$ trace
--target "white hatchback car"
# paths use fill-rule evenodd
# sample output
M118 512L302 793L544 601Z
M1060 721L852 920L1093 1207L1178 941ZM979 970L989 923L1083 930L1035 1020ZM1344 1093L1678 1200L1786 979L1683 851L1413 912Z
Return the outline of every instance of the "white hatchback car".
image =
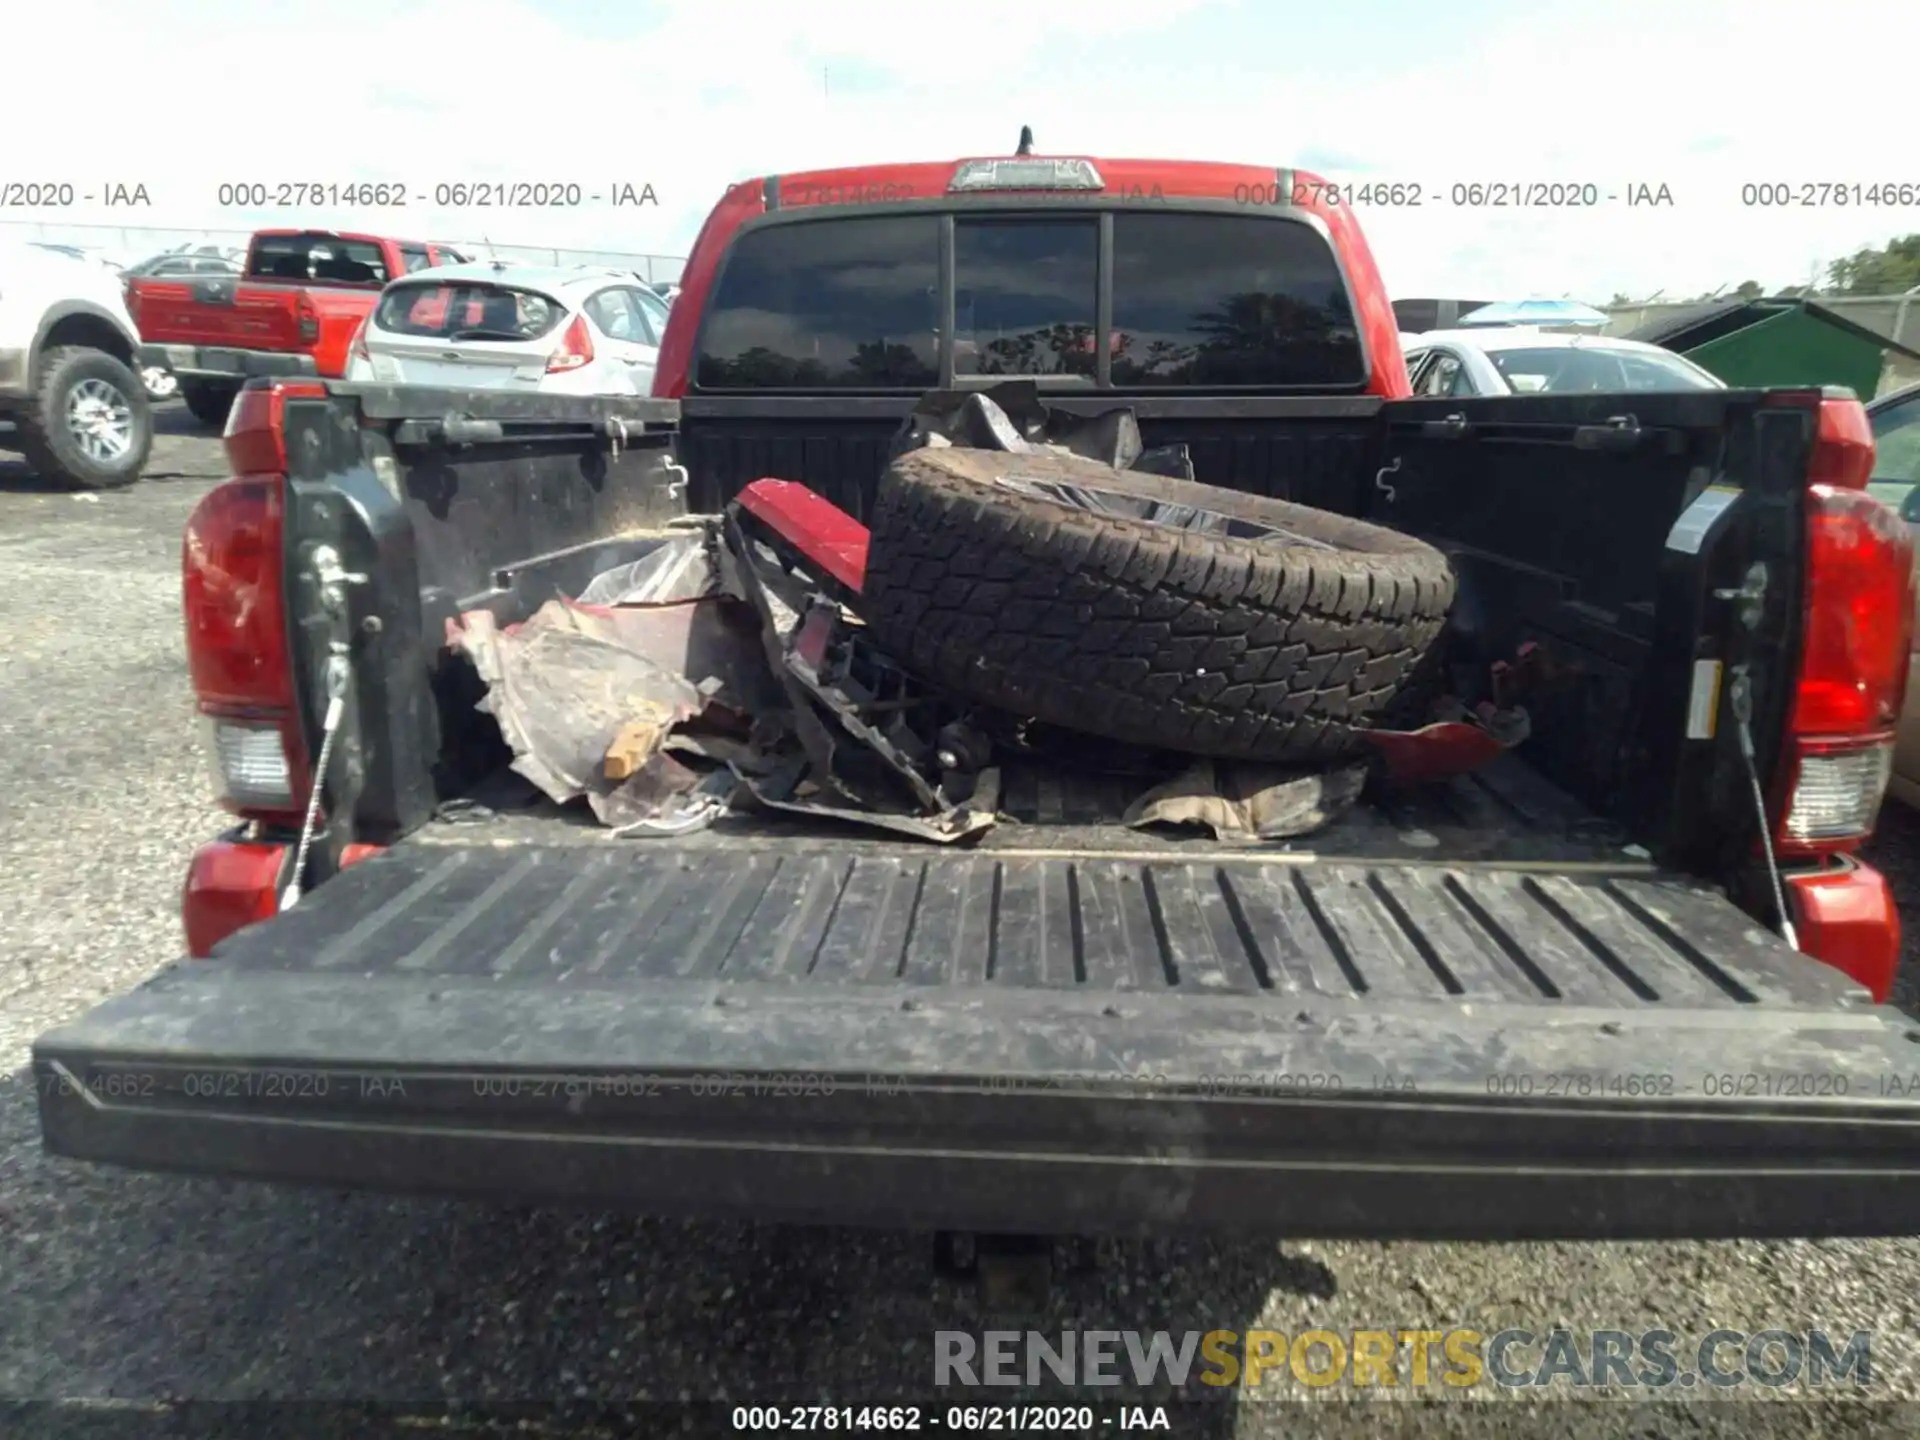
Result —
M406 275L388 285L352 343L345 379L458 388L492 388L575 395L651 395L668 307L627 273L598 269L521 266L495 261L445 266Z
M1413 394L1418 397L1584 392L1619 393L1725 389L1723 382L1698 365L1656 345L1609 337L1522 327L1440 330L1401 339Z

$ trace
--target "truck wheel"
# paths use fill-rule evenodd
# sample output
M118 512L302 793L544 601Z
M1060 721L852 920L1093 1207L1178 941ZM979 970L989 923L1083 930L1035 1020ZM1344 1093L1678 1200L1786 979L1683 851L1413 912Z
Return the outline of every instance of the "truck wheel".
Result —
M38 384L30 405L18 417L19 447L29 467L42 477L89 490L121 488L139 479L153 441L152 415L145 391L136 374L109 353L84 347L56 347L43 356Z
M179 392L189 412L203 424L224 428L237 392L236 388L226 385L182 381L179 387Z
M912 669L959 695L1017 714L1127 743L1250 760L1285 761L1334 756L1351 747L1442 630L1456 588L1449 562L1434 548L1400 532L1290 503L1061 456L928 448L907 453L889 467L874 510L861 607L874 636Z

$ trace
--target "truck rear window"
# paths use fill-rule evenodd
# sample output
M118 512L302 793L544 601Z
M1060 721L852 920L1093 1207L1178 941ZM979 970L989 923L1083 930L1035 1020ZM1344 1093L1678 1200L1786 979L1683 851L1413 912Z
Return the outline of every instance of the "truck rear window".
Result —
M1112 325L1099 331L1100 230L1094 215L954 216L953 336L941 337L940 215L837 218L776 224L742 234L727 259L703 321L694 383L708 389L925 389L939 383L942 360L950 355L954 376L1076 376L1093 385L1104 349L1113 386L1160 388L1356 386L1367 380L1365 360L1348 290L1327 240L1307 225L1274 217L1119 210L1113 216Z
M392 287L380 300L373 323L381 330L394 335L447 340L458 338L476 339L535 340L554 330L566 315L566 306L551 297L518 288L477 283L454 284L410 284Z
M1115 385L1144 387L1285 386L1354 385L1365 381L1367 370L1348 291L1328 242L1306 224L1272 218L1203 214L1121 212L1114 216L1112 378Z
M322 234L259 237L250 249L247 277L343 284L384 284L391 278L379 245Z
M1098 224L1089 217L1037 220L959 219L955 228L955 310L954 371L959 376L1095 375L1099 247Z
M776 226L742 235L727 258L723 277L704 318L696 383L710 388L931 388L939 379L936 328L940 293L939 220L933 216L859 218Z

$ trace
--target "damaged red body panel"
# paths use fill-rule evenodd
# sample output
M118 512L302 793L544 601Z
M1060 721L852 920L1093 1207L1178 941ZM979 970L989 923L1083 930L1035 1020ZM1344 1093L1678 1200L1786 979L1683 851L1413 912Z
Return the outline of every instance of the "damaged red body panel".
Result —
M855 595L861 592L869 547L869 530L855 519L799 483L765 477L746 485L737 498L741 508L794 548L808 562Z
M190 957L206 958L216 945L240 929L276 915L279 889L290 857L289 846L223 838L201 847L192 857L182 899L182 918Z
M1787 877L1787 888L1801 950L1858 981L1880 1005L1889 1001L1900 956L1900 916L1884 874L1864 863L1848 860L1840 870Z
M260 841L223 838L202 846L192 857L182 899L182 915L189 957L206 958L220 942L247 926L273 917L279 911L279 897L287 879L294 846L281 841ZM343 869L383 851L385 846L354 841L345 846L339 863Z
M1456 720L1429 725L1414 731L1366 731L1366 741L1380 754L1386 765L1388 778L1398 784L1419 784L1454 778L1469 773L1505 753L1509 747L1482 727Z

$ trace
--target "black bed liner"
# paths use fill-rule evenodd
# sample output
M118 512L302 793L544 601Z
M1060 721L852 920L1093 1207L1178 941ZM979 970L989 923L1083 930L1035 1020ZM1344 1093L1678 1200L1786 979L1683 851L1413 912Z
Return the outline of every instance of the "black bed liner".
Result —
M1493 863L1523 869L1601 866L1620 873L1652 872L1647 852L1630 847L1621 827L1602 820L1513 756L1502 756L1473 774L1387 798L1371 797L1299 840L1260 843L1259 855L1297 860L1316 857L1433 864ZM978 852L1156 853L1200 860L1229 849L1198 830L1133 830L1121 824L1122 814L1155 779L1074 771L1018 760L1003 764L999 811L1010 823L988 830L974 845ZM888 856L902 853L898 839L884 832L762 812L732 815L710 830L678 838L673 846L693 853L750 848L785 852ZM483 834L502 843L600 846L608 834L583 807L556 808L520 777L499 771L465 797L491 811ZM468 843L478 831L434 825L418 834L421 843Z
M1299 1234L1500 1238L1912 1233L1920 1224L1920 1044L1840 973L1796 954L1717 895L1619 853L1553 868L1188 848L1128 833L1125 849L1075 849L1076 825L1008 825L976 853L816 835L805 844L627 842L513 822L434 829L344 873L295 910L41 1038L34 1051L46 1141L57 1153L155 1168L712 1215L1033 1231L1130 1231L1229 1226Z

